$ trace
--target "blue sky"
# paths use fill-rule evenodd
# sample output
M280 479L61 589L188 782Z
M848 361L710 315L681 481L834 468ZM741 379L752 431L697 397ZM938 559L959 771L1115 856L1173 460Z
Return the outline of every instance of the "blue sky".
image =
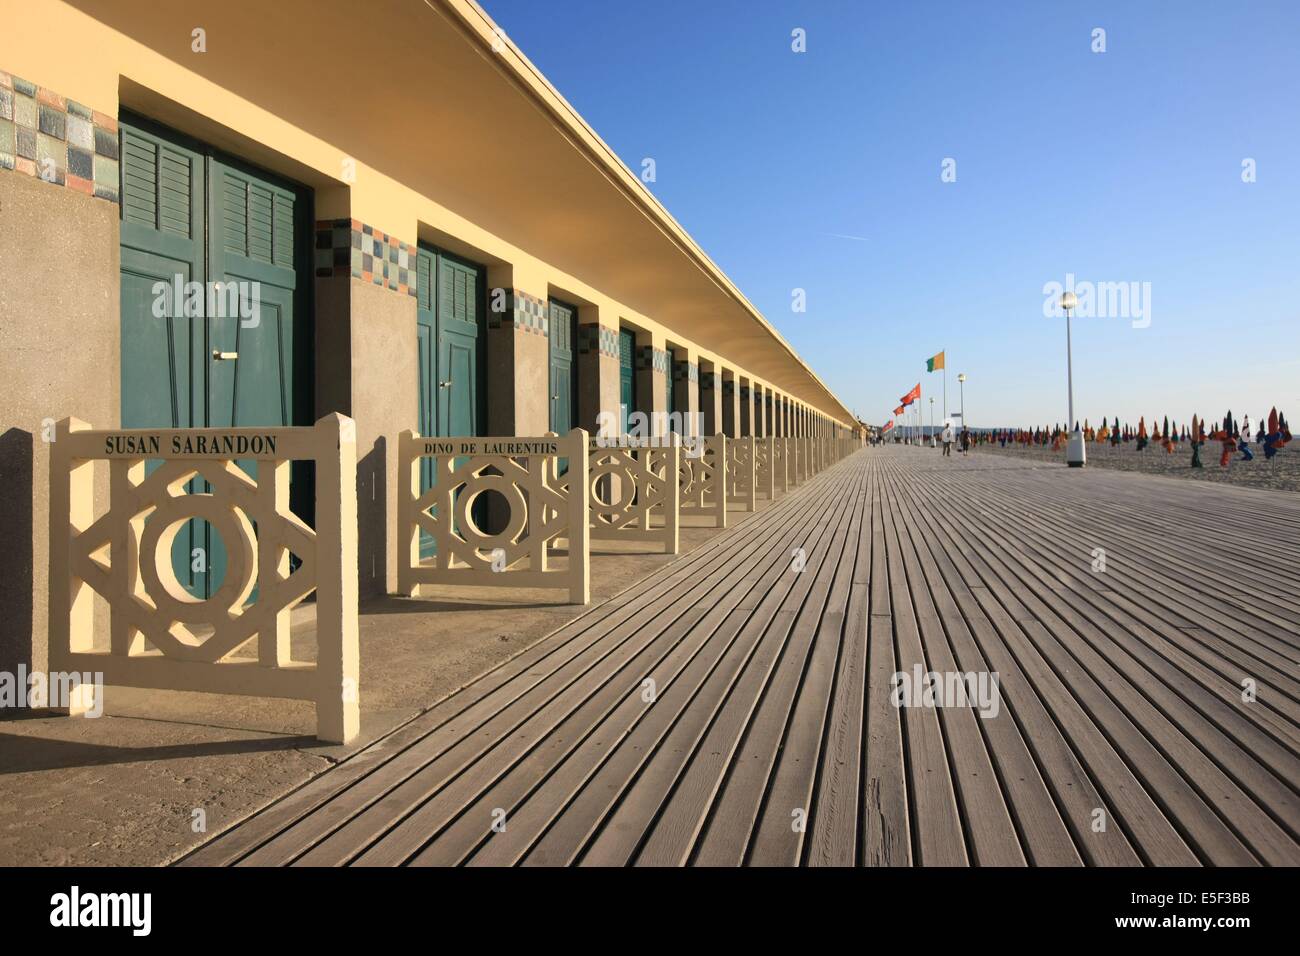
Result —
M1148 326L1131 316L1074 319L1075 410L1079 417L1221 416L1228 407L1253 419L1273 405L1300 420L1300 2L1275 2L871 2L856 0L481 0L490 14L634 171L650 156L658 167L654 193L843 400L867 421L883 422L915 382L941 406L942 379L923 370L927 356L947 351L949 408L957 407L957 372L967 373L967 420L973 425L1052 423L1066 419L1064 320L1043 316L1044 284L1055 281L1149 283ZM790 309L794 288L806 289L807 313ZM806 30L807 52L791 51L794 29ZM956 182L941 182L942 163L956 161ZM1092 52L1094 28L1105 29L1105 53ZM1244 159L1255 160L1256 182L1242 182Z

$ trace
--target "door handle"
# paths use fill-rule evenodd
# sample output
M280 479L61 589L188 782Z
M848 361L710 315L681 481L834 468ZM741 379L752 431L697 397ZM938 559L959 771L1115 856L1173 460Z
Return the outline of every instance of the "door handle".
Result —
M440 388L449 388L452 384L452 380L443 381L438 383Z
M212 352L212 359L219 361L225 361L236 360L238 357L238 353L233 351L222 351L214 349Z

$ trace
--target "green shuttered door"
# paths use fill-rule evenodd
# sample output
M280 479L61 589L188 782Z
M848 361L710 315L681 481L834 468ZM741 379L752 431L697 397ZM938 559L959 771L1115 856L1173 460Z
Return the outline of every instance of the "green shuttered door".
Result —
M482 375L484 323L484 280L481 268L433 249L422 246L417 251L417 345L419 360L419 386L418 412L421 435L429 436L472 436L480 434L482 413L479 383Z
M311 216L310 197L302 189L146 121L127 118L120 126L122 163L121 292L122 351L121 366L122 425L129 428L282 426L311 423L310 334L305 328L306 291L299 288ZM221 583L225 547L204 522L193 521L178 538L174 554L178 576L195 597L209 597ZM296 468L292 496L300 513L309 513L309 479ZM198 282L196 298L185 284ZM254 462L240 462L252 474Z
M634 333L628 330L619 330L620 400L622 408L622 421L624 434L628 431L630 416L635 408Z
M480 385L483 375L485 323L485 281L483 268L422 244L417 251L417 300L418 418L420 433L426 437L471 436L480 435L484 409ZM426 491L433 483L433 459L422 459L421 490ZM421 556L433 554L433 539L421 532Z
M550 386L550 429L560 435L564 435L574 427L577 419L576 407L575 346L577 330L577 310L573 307L552 299L549 304L548 336L550 360L549 382Z

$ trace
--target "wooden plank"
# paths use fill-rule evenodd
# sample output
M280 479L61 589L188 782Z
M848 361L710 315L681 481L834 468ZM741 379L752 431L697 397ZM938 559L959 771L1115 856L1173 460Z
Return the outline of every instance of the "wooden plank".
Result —
M861 476L855 476L844 494L846 503L826 560L821 565L796 622L796 632L804 631L810 639L803 645L791 643L763 695L730 767L730 772L712 807L692 860L699 865L739 865L746 860L752 833L755 845L748 855L752 863L775 865L797 862L801 835L806 825L826 708L842 636L844 611L856 548L851 551L846 547L857 539L865 491ZM756 824L765 803L779 819L755 834ZM777 768L778 756L789 757L783 764L791 769L782 774Z
M945 863L1075 865L1300 863L1300 604L1299 505L1287 497L1119 473L1079 472L986 454L945 460L926 449L884 447L853 453L765 509L553 633L188 857L186 863L530 864L881 865ZM998 714L980 717L970 705L897 708L891 702L893 675L915 667L944 674L997 674ZM1090 570L1092 541L1108 546L1108 577ZM1250 676L1261 685L1257 701L1242 702L1239 683ZM798 545L809 556L802 574L790 574L790 550ZM1249 520L1277 530L1271 538L1243 530ZM656 681L653 704L640 697L646 677Z
M660 663L634 675L632 682L619 686L611 682L599 688L588 703L606 708L602 714L594 718L579 708L561 724L494 786L491 776L505 759L509 743L495 747L490 767L483 761L460 777L364 855L360 862L392 862L377 852L390 843L400 849L411 835L428 838L449 821L440 805L454 811L462 798L466 807L446 834L434 839L411 861L425 866L458 862L488 836L495 837L490 809L514 806L562 763L566 763L594 733L605 727L595 752L608 751L611 735L616 745L632 731L649 709L640 692L645 675L654 674L657 690L670 688L681 670L692 663L726 617L728 588L736 592L731 604L737 604L750 589L734 587L736 569L743 569L751 558L742 554L728 565L729 574L716 574L714 590L697 601L691 613L680 616L665 633L682 642ZM757 552L765 559L771 555L771 540ZM507 813L505 833L509 833L512 813Z
M708 680L726 681L726 675L736 673L753 644L738 640L748 615L789 571L784 549L775 546L803 527L827 502L814 497L798 510L771 522L773 533L752 561L738 562L732 574L720 578L705 601L711 608L705 622L710 631L709 644L684 670L680 679L661 686L652 707L639 707L645 717L619 738L612 729L602 731L570 756L538 788L511 811L507 830L492 835L468 862L479 866L516 862L531 849L531 864L569 862L584 844L630 780L687 708L704 707L700 692ZM562 860L548 855L558 847ZM539 847L534 845L545 832L546 838Z
M793 630L795 606L804 598L816 575L799 574L789 592L774 591L765 598L747 624L763 636L741 674L708 715L708 724L700 726L702 714L691 713L658 751L582 857L582 865L622 864L633 860L646 863L664 858L684 861L703 821L702 816L718 785L743 726ZM837 510L828 509L816 525L816 536L807 548L809 569L819 567L827 552L826 536L844 505ZM674 806L664 814L664 802L676 797ZM683 773L687 778L683 787L677 785ZM638 855L644 835L645 853ZM819 487L812 480L806 488Z

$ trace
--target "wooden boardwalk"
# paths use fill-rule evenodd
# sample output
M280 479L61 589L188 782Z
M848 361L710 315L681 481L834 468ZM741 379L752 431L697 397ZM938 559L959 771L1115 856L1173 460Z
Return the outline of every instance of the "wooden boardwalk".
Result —
M944 460L931 449L865 449L539 643L195 852L185 864L985 865L1300 864L1300 498L1094 469L1079 471L984 455ZM890 699L894 673L997 674L999 708L895 706ZM1256 699L1243 700L1243 681L1253 682Z

